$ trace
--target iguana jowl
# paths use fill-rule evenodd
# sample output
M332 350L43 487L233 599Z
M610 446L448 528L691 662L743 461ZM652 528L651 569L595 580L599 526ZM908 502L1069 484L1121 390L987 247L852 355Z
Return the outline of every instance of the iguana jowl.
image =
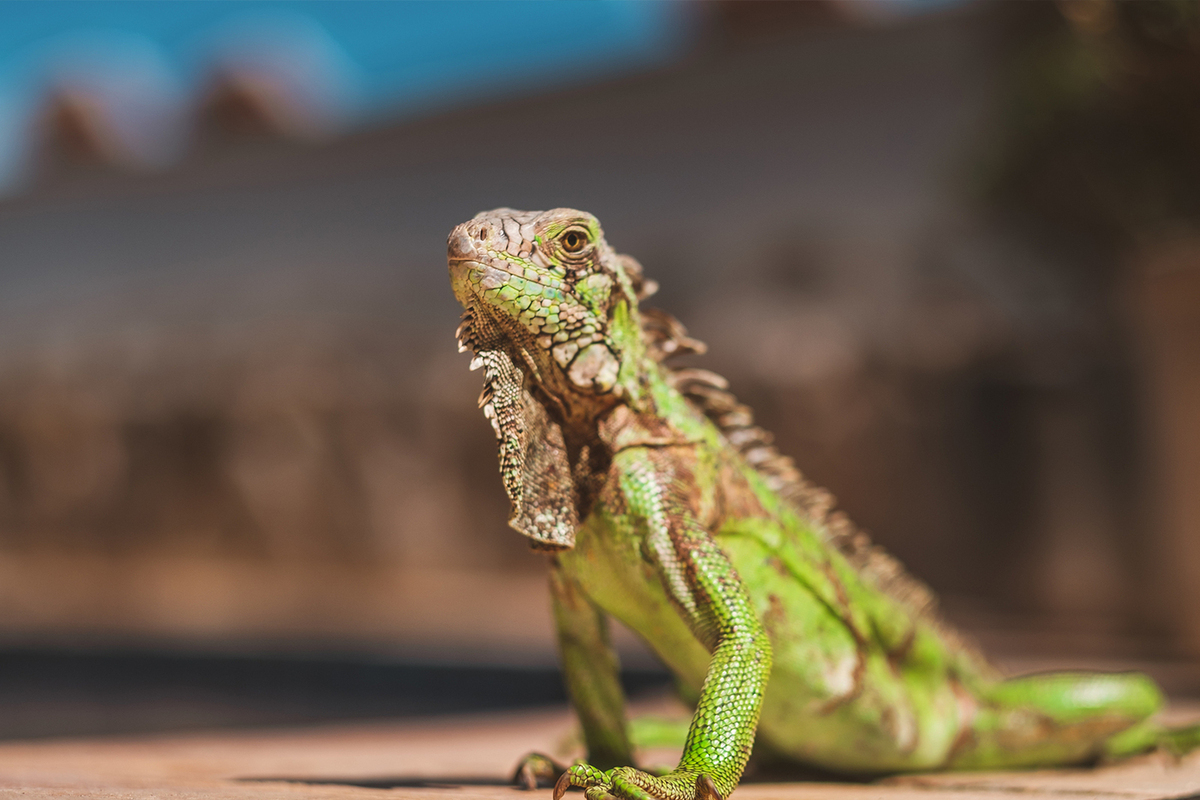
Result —
M1055 765L1135 751L1165 741L1187 744L1197 732L1167 732L1148 719L1163 703L1158 687L1143 674L1058 673L1005 680L938 618L929 592L831 508L828 494L807 484L715 374L699 370L671 370L664 358L700 348L668 314L638 308L653 288L637 262L610 249L594 216L568 208L536 213L497 208L455 228L447 241L453 291L466 310L457 338L486 376L480 403L498 438L502 481L513 505L509 524L551 555L551 589L565 679L584 733L590 763L571 766L556 786L555 799L570 785L584 787L589 800L726 798L737 785L757 736L773 753L831 770L863 774L914 770ZM663 777L635 770L617 669L605 626L610 615L643 637L697 702L679 766Z

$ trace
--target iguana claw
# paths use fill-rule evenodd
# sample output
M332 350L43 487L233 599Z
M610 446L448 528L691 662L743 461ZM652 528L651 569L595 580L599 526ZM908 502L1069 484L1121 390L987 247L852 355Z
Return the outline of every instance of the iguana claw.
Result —
M525 790L533 790L550 785L557 778L565 773L566 768L548 756L535 752L531 752L522 759L516 769L512 778L512 784Z
M702 774L697 777L696 784L696 795L695 800L723 800L710 776Z
M564 772L556 782L553 792L553 800L561 800L566 791L571 785L571 777L569 772Z

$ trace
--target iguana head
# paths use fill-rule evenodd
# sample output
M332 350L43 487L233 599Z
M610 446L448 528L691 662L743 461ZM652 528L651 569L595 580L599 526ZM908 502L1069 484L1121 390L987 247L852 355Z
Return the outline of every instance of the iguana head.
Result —
M453 291L468 312L468 346L479 343L488 322L496 327L494 334L506 339L511 351L531 370L540 387L566 405L580 405L582 400L621 391L617 384L622 355L612 318L616 305L625 303L627 312L636 302L629 272L641 273L633 259L615 254L604 239L598 220L588 213L567 208L535 213L499 209L483 213L454 229L447 242Z
M566 446L601 415L635 390L626 358L640 343L636 296L641 286L641 268L633 259L616 254L605 241L596 217L570 208L533 213L497 208L456 227L448 237L448 258L453 291L466 310L458 333L460 348L475 352L472 368L485 368L485 387L480 401L499 438L502 477L515 509L509 524L548 547L570 547L578 520Z

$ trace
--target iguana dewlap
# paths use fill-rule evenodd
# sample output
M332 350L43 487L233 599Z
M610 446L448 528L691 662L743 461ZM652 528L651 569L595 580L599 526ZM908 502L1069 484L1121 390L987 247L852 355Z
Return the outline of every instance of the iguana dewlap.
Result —
M1018 767L1074 763L1169 742L1184 745L1197 731L1166 732L1148 720L1163 703L1158 687L1142 674L1057 673L1005 680L938 618L930 592L831 508L829 494L808 485L716 375L699 370L673 370L662 363L670 355L702 349L670 315L638 308L653 287L636 261L611 250L595 217L569 208L536 213L497 208L456 227L447 240L452 287L466 311L457 337L486 379L480 404L497 434L502 482L512 502L510 525L550 555L550 584L566 683L584 733L590 763L571 766L556 786L555 799L570 785L584 787L589 800L727 798L739 781L756 738L774 754L834 771L865 774L913 770ZM647 642L697 704L676 770L660 778L634 769L616 658L608 641L607 617L615 617Z

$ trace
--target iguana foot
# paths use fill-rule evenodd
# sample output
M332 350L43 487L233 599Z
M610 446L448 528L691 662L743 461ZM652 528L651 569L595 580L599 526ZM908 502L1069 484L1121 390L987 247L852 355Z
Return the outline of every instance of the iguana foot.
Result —
M709 775L695 770L683 769L658 777L631 767L618 767L605 772L586 764L576 764L569 768L557 781L553 795L554 800L560 800L570 786L584 788L586 800L724 800Z
M1200 724L1195 724L1184 727L1169 728L1164 731L1159 745L1177 758L1187 755L1195 750L1200 749Z
M540 788L546 788L552 785L566 772L567 768L548 756L535 752L530 752L519 763L512 778L512 785L527 790L534 790Z

